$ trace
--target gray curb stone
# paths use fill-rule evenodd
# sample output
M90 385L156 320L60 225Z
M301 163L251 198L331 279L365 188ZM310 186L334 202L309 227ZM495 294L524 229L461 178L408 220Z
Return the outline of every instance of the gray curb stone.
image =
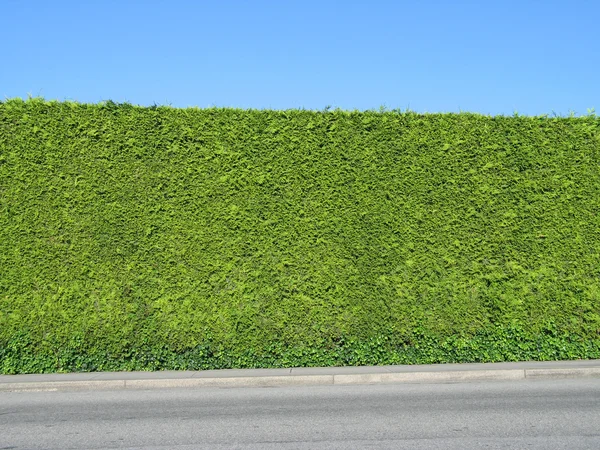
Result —
M218 387L222 388L251 387L273 387L311 385L346 385L369 384L410 383L447 383L577 378L600 378L600 360L578 361L468 364L449 364L413 366L378 366L280 369L255 369L233 370L141 372L113 372L30 375L0 375L0 392L91 390L148 389Z

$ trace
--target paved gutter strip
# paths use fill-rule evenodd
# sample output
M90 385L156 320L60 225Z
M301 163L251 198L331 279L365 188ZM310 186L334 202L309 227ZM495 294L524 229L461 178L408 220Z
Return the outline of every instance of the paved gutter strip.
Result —
M518 380L525 379L525 371L521 369L505 370L498 370L458 371L432 372L394 373L380 374L348 375L334 375L334 384L372 384L395 383L429 383L452 382L483 381Z
M600 360L579 361L504 363L476 364L450 364L442 365L337 367L319 368L216 370L205 371L111 372L28 375L0 375L0 392L40 391L143 389L218 387L224 388L245 387L272 387L310 385L341 385L407 383L447 383L549 379L580 378L600 378Z
M554 378L579 378L600 377L600 367L591 367L589 368L585 368L543 369L526 369L525 374L526 378L531 379L541 378L545 379Z
M330 385L334 384L334 376L330 375L296 376L288 376L243 377L217 378L199 378L154 380L150 379L142 380L125 380L125 389L142 389L184 387L268 387L300 385Z
M83 390L114 390L125 389L125 381L121 380L107 380L85 381L77 380L79 381L56 381L34 382L0 383L0 392L4 391L19 392L46 391Z

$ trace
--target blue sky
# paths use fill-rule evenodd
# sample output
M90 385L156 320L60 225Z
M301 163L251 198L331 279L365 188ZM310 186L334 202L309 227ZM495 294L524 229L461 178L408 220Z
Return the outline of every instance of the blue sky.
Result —
M544 1L531 0L511 1L353 1L303 0L255 1L59 0L0 0L2 57L0 64L0 97L40 96L50 99L95 102L109 100L145 105L160 104L207 107L212 106L284 109L293 108L322 109L328 105L345 109L409 109L421 112L468 111L490 114L586 114L588 108L600 109L600 37L597 26L600 16L600 0Z

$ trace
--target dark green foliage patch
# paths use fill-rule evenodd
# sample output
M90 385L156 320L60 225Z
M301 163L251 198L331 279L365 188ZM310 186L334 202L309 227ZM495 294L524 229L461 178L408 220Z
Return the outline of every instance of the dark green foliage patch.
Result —
M0 373L67 371L335 365L600 358L600 118L492 117L473 114L422 114L398 112L282 111L140 107L110 102L95 105L15 99L0 103Z

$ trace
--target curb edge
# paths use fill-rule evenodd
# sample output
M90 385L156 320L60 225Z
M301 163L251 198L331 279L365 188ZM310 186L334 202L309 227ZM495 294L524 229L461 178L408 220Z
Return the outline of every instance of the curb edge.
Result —
M580 378L600 378L600 367L586 367L588 368L516 369L501 369L462 371L410 372L400 372L353 374L301 375L241 377L185 378L114 380L89 380L26 382L9 382L0 384L0 392L40 392L74 390L107 390L140 389L190 388L215 387L224 388L306 386L329 385L386 384L421 383L449 383L495 381L505 381Z

